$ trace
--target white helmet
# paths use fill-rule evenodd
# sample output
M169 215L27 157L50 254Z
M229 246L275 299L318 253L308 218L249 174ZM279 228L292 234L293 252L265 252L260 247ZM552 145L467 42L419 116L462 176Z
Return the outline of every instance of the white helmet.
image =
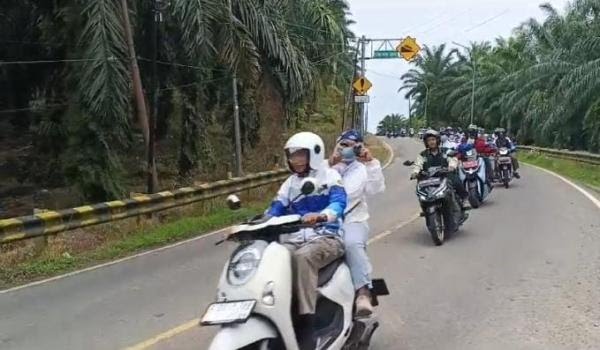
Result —
M301 149L305 149L309 151L309 165L311 169L316 170L320 169L323 167L325 159L325 149L323 140L317 135L311 132L301 132L292 136L286 143L284 149L288 155L293 153ZM289 164L288 162L288 167L292 170Z

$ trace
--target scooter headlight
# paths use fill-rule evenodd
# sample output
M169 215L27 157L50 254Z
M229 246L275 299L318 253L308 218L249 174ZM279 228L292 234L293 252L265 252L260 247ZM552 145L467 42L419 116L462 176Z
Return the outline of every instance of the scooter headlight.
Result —
M242 285L248 282L258 268L261 257L261 252L257 247L249 246L238 251L230 260L227 277L230 284L235 285Z

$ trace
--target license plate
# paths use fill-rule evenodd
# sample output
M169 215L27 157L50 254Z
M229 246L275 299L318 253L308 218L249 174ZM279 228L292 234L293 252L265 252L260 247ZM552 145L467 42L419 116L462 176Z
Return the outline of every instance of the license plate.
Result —
M477 166L478 164L478 162L476 161L466 161L464 162L463 163L463 167L466 168L472 168Z
M511 158L507 157L502 157L500 158L499 159L499 163L505 164L506 163L510 163L512 162Z
M256 304L256 300L248 300L244 301L237 301L213 303L207 309L202 319L201 324L204 325L213 325L233 323L241 323L247 320L252 312Z

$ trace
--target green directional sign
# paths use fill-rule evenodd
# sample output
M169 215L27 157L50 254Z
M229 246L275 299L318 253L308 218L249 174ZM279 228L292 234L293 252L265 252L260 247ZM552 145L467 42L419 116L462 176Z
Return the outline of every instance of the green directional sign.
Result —
M377 59L392 59L399 58L399 52L395 50L376 50L378 51L374 51L374 58Z

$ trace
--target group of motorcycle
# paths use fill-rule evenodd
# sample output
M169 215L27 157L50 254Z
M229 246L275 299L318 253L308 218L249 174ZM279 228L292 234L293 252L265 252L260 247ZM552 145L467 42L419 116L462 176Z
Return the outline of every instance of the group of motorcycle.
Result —
M291 256L289 250L279 243L279 236L299 230L306 226L297 214L263 219L257 217L235 227L227 238L218 242L231 241L239 244L223 268L217 290L215 302L209 305L201 320L201 324L221 326L212 341L209 350L252 350L299 349L295 327L298 317L292 310L295 301L292 291L292 277ZM373 335L379 324L375 314L365 318L357 318L354 314L355 293L349 268L341 258L320 270L318 277L318 299L316 307L317 350L368 350ZM418 180L416 192L422 207L427 226L436 245L442 245L446 236L458 230L467 217L448 179L449 169L430 167ZM493 189L487 177L484 159L473 148L463 156L459 168L460 179L469 193L471 207L478 208ZM508 185L512 177L512 166L506 150L499 149L495 161L496 180ZM389 294L384 281L380 279L373 279L373 304L377 306L377 297ZM306 179L300 195L309 195L318 191L319 185L312 179ZM231 209L236 209L241 206L238 197L230 196L227 201ZM449 150L448 157L457 157L457 150Z
M446 238L451 234L456 232L468 216L465 211L471 209L463 207L447 178L448 170L438 167L430 167L426 173L420 174L416 187L416 193L422 209L421 217L425 217L426 225L434 243L439 246L443 244ZM468 194L468 202L472 208L479 208L492 191L494 183L499 183L508 189L514 173L511 156L511 150L504 147L498 148L494 154L480 155L475 148L469 149L459 157L458 147L458 142L451 140L444 143L443 148L448 150L446 156L459 158L458 176ZM415 162L405 161L404 166L411 166ZM492 170L486 169L486 164L491 164ZM484 158L488 157L488 163Z

